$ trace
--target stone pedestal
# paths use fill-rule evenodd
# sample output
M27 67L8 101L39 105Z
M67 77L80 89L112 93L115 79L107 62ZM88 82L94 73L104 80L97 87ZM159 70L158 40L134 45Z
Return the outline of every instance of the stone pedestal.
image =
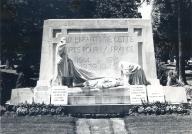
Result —
M85 105L89 106L94 105L131 105L135 104L135 105L139 104L140 105L142 103L131 103L131 102L130 94L131 86L125 87L121 86L107 89L101 89L98 91L89 90L85 90L82 88L67 88L62 86L58 88L54 86L54 90L51 92L51 88L43 87L45 88L39 89L23 88L13 89L12 92L10 103L12 105L17 105L21 103L25 103L26 102L30 104L34 101L36 103L42 103L49 104L51 103L55 105L65 105L78 106ZM142 95L147 95L148 99L149 102L152 103L156 101L164 102L164 100L170 104L174 104L187 103L186 94L185 88L181 87L158 86L151 85L146 87L147 91L146 94L142 93L143 94L139 93L139 97L143 96ZM56 98L58 97L57 95L61 96L65 99L55 101L51 100L51 96ZM52 92L56 90L55 96ZM50 90L45 90L45 89L49 89ZM138 98L138 94L136 94L137 96Z
M26 103L24 102L31 104L32 104L32 103L34 100L34 90L31 88L19 88L15 89L12 89L10 104L13 105L17 105L21 103Z
M187 101L186 92L184 87L178 87L164 86L163 89L164 87L165 96L165 100L169 103L174 104L187 103Z
M163 86L162 86L158 84L153 84L155 85L149 85L147 86L147 90L148 102L153 103L158 101L159 102L164 103L165 101L165 93L163 89Z
M98 104L102 105L107 104L130 104L130 91L129 87L125 87L121 86L120 87L116 87L107 89L100 89L99 91L95 91L89 90L87 91L85 90L79 93L80 92L76 93L72 92L70 94L70 87L69 90L69 95L68 99L69 105L93 105Z

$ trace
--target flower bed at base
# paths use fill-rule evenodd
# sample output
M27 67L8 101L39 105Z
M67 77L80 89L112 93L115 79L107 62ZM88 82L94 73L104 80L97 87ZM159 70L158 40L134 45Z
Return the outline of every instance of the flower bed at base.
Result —
M148 115L167 115L174 114L189 115L192 113L191 106L190 104L182 104L176 105L165 103L156 102L154 103L142 103L142 105L137 105L133 106L130 108L128 113L115 113L95 114L81 114L83 113L72 114L67 112L65 106L56 106L49 104L51 105L40 104L32 103L34 104L23 103L19 105L14 106L8 105L5 107L6 108L1 110L1 115L6 114L10 114L10 113L14 114L18 116L32 116L47 115L51 115L70 116L84 118L107 118L122 117L129 116Z

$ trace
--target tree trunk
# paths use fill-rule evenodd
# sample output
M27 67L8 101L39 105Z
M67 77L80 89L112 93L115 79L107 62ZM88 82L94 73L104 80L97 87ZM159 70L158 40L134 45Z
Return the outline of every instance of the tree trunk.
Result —
M183 47L181 37L182 39L181 35L181 31L182 33L181 28L181 4L180 0L178 0L178 71L179 81L184 84L186 84L185 71L185 63L183 55Z

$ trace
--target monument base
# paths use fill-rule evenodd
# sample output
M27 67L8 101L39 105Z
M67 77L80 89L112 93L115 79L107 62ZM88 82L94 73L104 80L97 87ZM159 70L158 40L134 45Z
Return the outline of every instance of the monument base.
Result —
M68 101L67 105L73 106L88 105L86 106L97 105L131 105L130 96L130 89L129 87L119 86L121 87L117 87L106 89L95 89L75 88L68 88ZM47 91L41 90L37 92L36 90L40 89L38 88L34 89L30 88L19 88L17 89L13 89L12 92L10 103L12 105L17 105L21 103L26 103L26 102L30 104L33 102L37 103L41 103L50 104L51 102L51 96ZM185 88L181 87L174 87L164 86L158 85L160 86L155 86L153 87L160 88L160 87L163 89L165 101L171 104L174 104L187 103L186 94ZM157 93L155 89L154 88L155 92L154 93L157 97L153 96L153 99L158 97L159 96L155 94ZM149 92L148 93L148 100L150 100L149 97ZM43 98L47 98L44 101ZM150 94L150 95L154 95L153 94ZM38 100L37 102L35 101Z

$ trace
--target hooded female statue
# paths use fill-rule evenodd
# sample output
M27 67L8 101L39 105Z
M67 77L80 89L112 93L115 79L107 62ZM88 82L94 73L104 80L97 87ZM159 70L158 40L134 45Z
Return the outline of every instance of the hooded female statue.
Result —
M85 81L90 79L94 79L96 78L94 74L78 67L74 65L72 60L68 57L66 43L66 37L62 37L61 40L58 45L57 49L56 49L58 57L57 58L57 65L55 73L56 74L52 85L63 85L72 86L72 82L73 83L76 85L82 85Z

